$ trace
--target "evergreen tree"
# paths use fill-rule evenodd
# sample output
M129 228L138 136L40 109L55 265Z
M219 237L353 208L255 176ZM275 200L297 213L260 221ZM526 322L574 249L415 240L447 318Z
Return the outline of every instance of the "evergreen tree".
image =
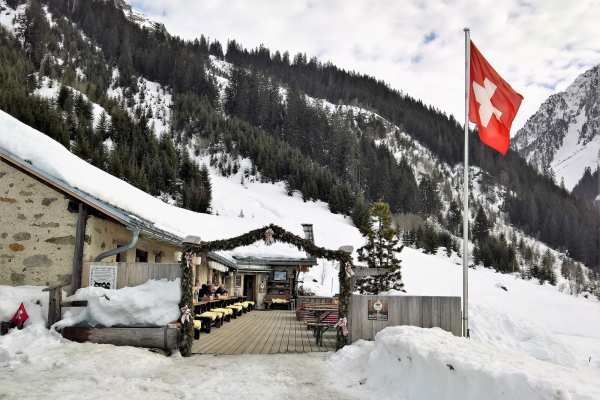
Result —
M202 189L202 195L200 205L199 212L211 214L212 190L212 185L209 173L208 168L204 163L200 169L200 182Z
M463 221L462 212L459 207L458 203L453 199L450 204L448 212L446 218L446 222L448 230L452 233L456 235L462 235L462 227Z
M50 40L50 26L46 18L45 13L40 4L37 0L32 0L23 13L19 15L18 20L19 25L16 29L16 35L23 45L25 52L34 65L36 69L39 69L45 56L47 50L47 46Z
M423 249L426 254L436 254L439 246L439 242L438 235L434 227L428 224L424 227L423 236Z
M355 203L351 215L352 220L355 226L360 229L367 226L370 222L370 210L368 205L365 201L361 195L357 195Z
M358 260L366 263L369 268L380 268L384 270L383 274L375 276L370 276L357 280L357 285L361 293L374 294L393 289L398 290L403 290L403 286L401 272L401 260L395 256L402 251L403 247L398 245L397 231L392 228L390 212L388 204L380 202L375 202L371 214L370 223L361 228L361 233L365 237L366 241L365 245L357 250L359 256Z
M472 237L473 241L478 241L482 242L486 240L489 235L489 230L490 228L487 217L482 207L480 206L477 213L474 224L472 232Z

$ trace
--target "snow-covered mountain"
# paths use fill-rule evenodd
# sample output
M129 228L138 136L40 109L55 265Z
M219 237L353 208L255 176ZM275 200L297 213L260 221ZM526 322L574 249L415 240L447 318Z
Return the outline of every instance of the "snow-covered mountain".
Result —
M146 15L137 11L133 10L130 4L123 0L106 0L113 2L116 8L121 9L126 17L131 21L134 22L140 26L152 30L156 30L168 35L168 32L163 24L152 20Z
M572 190L581 177L586 167L595 167L600 149L600 65L587 71L578 77L564 92L557 93L551 96L542 104L540 108L515 135L512 146L518 153L541 171L548 167L552 168L559 184L563 178L566 189Z

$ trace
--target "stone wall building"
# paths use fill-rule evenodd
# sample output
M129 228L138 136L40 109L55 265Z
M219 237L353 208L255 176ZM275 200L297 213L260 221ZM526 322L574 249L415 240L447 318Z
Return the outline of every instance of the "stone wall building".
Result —
M0 149L0 285L29 285L48 286L70 281L73 274L81 276L81 265L83 261L94 261L101 254L132 242L133 232L138 231L139 237L135 245L125 251L103 258L102 262L139 262L178 263L181 238L156 228L153 224L140 218L131 217L131 212L121 210L76 189L34 167L25 161ZM72 283L72 289L80 288L80 283Z

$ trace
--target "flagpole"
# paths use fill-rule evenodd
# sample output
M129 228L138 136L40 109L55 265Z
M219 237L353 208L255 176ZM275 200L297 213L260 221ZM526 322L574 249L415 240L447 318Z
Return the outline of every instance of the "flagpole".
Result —
M468 322L468 258L469 254L468 241L468 223L469 209L468 205L469 181L468 179L469 175L468 154L469 150L468 138L469 130L469 98L470 66L470 32L469 28L464 28L465 36L465 122L464 126L465 134L464 162L463 201L463 322L463 337L469 337Z

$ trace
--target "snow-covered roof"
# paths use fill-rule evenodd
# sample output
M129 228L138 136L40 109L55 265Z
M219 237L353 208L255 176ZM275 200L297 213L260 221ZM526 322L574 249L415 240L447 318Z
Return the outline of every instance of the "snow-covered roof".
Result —
M102 213L123 224L129 229L133 229L137 228L146 235L155 239L178 245L182 244L182 238L158 228L151 222L140 217L131 212L106 203L99 199L83 191L73 187L59 179L52 176L28 162L9 152L0 146L0 157L9 163L14 165L52 186L59 191L78 199Z

